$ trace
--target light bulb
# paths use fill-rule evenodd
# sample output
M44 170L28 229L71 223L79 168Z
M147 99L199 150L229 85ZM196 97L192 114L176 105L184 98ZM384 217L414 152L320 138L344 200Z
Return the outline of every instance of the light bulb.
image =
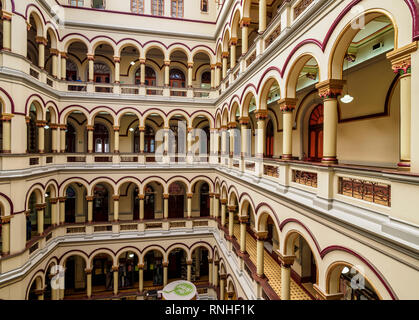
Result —
M48 130L50 128L47 124L46 126L45 124L44 129Z
M354 99L353 97L348 94L346 94L342 99L341 97L341 102L345 103L346 104L351 103Z
M134 65L135 65L135 61L133 61L129 64Z
M129 131L132 132L134 131L134 128L130 128Z
M346 274L350 271L348 267L344 267L343 271L342 269L342 274Z

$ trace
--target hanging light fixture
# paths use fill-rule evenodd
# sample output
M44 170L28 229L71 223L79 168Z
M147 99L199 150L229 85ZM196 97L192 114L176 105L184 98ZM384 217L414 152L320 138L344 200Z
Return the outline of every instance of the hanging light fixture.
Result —
M348 271L350 271L348 267L345 266L343 270L342 269L342 274L346 274L350 272Z
M134 132L134 128L131 127L129 130L130 132Z
M50 128L48 124L44 126L44 129L47 130Z
M355 97L352 97L349 93L349 85L347 81L347 92L345 96L340 99L342 103L348 104L352 102L353 102L354 98ZM348 70L348 59L350 59L345 56L346 65L347 67L346 69Z

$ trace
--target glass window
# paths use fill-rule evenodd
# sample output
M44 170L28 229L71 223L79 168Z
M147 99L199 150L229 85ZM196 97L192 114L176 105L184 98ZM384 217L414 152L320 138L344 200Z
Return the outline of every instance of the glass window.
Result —
M201 11L204 12L208 12L208 0L201 0Z
M183 0L171 0L171 16L174 17L183 17Z
M131 12L140 14L144 13L144 0L131 0Z
M163 16L164 14L164 0L152 0L152 14L154 15Z
M103 9L105 9L105 0L92 0L92 8Z
M84 6L84 0L70 0L69 3L71 6L82 7Z

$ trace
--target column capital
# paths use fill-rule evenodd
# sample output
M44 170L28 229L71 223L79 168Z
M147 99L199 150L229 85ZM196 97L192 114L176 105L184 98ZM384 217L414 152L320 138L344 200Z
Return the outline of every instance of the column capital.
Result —
M220 280L226 280L227 278L227 274L223 273L225 274L220 274Z
M193 193L187 193L187 198L192 199L193 197Z
M220 127L220 131L227 130L228 128L228 126L227 125L223 125Z
M228 58L229 56L229 52L227 51L223 51L222 54L222 58Z
M227 203L227 199L221 199L220 202L222 205L226 205Z
M4 20L11 21L12 17L13 14L9 12L2 10L1 13L1 20Z
M319 96L324 99L337 99L338 96L342 94L343 88L346 82L345 80L330 79L325 81L324 81L316 85L316 90L317 88L319 92Z
M279 106L281 111L284 112L292 112L295 108L298 101L298 99L292 98L285 98L280 100L279 99L278 104Z
M60 197L58 198L60 202L65 202L67 199L67 197Z
M138 264L137 266L140 270L143 269L144 269L144 264Z
M255 112L255 116L257 120L266 120L268 117L268 110L258 110Z
M171 195L167 194L163 194L163 198L165 199L169 199L169 196Z
M49 201L51 204L57 204L59 202L59 198L50 198Z
M213 263L213 259L212 258L208 258L208 263Z
M35 40L37 44L42 44L46 46L48 42L47 38L40 36L36 36Z
M119 201L120 199L120 195L113 195L112 197L113 201Z
M264 232L256 232L255 235L257 240L260 241L265 241L267 239L268 233L267 231L262 231Z
M92 269L85 268L87 269L84 270L87 275L91 274L92 273Z
M55 49L51 48L53 49L50 49L50 54L53 55L58 56L60 52L59 50Z
M233 213L236 212L237 206L235 205L231 205L229 206L228 207L228 211Z
M187 260L186 263L188 265L192 265L193 261L191 260Z
M411 54L416 51L417 51L418 47L418 42L416 41L410 44L398 49L392 51L387 54L387 59L392 63L392 67L395 73L399 73L400 75L411 74Z
M231 45L229 46L233 46L237 45L238 41L238 38L236 37L232 37L230 40L229 44Z
M229 123L228 124L228 128L231 129L237 128L237 123L235 122L231 122Z
M165 268L167 268L169 264L170 263L166 261L162 263L162 266Z
M94 131L94 125L87 125L86 128L87 131Z
M67 125L63 124L59 125L58 124L58 128L62 130L67 130Z
M169 60L164 60L164 66L170 66L171 61Z
M221 62L217 62L216 65L217 68L221 68L222 67L222 63Z
M117 56L112 57L114 58L114 62L116 63L120 63L121 59L121 57Z
M37 204L35 205L36 209L36 210L40 211L38 210L44 210L46 207L46 203L42 203L44 204Z
M93 201L94 200L94 196L86 196L86 201Z
M249 26L251 22L251 18L249 17L243 17L240 22L240 28L247 27Z
M141 194L136 197L140 200L144 200L145 199L145 195L143 194Z
M10 222L13 216L11 215L7 215L9 216L4 216L0 217L0 222L3 224L11 223Z
M11 120L14 116L13 114L3 113L2 115L1 113L1 116L0 120L3 121L11 121Z
M188 62L187 66L188 64L188 68L193 68L194 66L194 62Z
M95 55L93 54L87 54L87 60L92 61L96 60L95 59Z
M228 291L227 294L229 299L233 298L234 296L234 291Z
M282 255L278 249L276 252L276 255L277 253L279 259L284 267L288 268L293 265L294 262L296 258L294 255Z
M214 197L217 199L220 199L220 194L218 193L214 193Z
M44 120L37 120L36 122L36 126L39 127L46 127L44 126L48 123Z
M146 64L146 58L140 58L139 60L140 64Z
M247 216L239 216L239 222L244 224L248 223L249 219L249 217Z
M140 132L145 132L146 128L145 126L139 126L138 128Z
M112 266L112 271L116 272L117 271L119 270L119 266L117 264L116 266Z
M211 70L213 70L218 66L215 64L211 64L210 66Z
M120 126L115 126L114 125L113 130L119 132L120 130Z
M60 51L61 58L65 59L69 58L67 56L67 52L63 52L65 51L61 52Z
M248 125L250 122L250 117L240 117L239 120L240 124L243 125Z

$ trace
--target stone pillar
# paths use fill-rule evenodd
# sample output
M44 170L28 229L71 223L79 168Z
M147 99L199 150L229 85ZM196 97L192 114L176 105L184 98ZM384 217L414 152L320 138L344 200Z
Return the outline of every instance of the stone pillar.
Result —
M116 56L114 56L115 70L115 75L114 77L115 81L113 81L117 84L121 83L120 82L120 57Z
M168 262L163 262L163 287L165 287L168 283Z
M66 151L66 134L67 126L65 125L61 125L59 126L60 132L60 149L61 153L65 153Z
M258 29L259 34L262 34L266 29L266 25L267 25L266 21L267 15L267 9L266 0L259 0L259 31Z
M412 119L411 121L412 113L412 95L411 72L412 63L411 58L411 54L417 51L418 47L418 42L414 42L406 46L393 51L387 54L387 58L391 61L394 72L400 75L400 160L398 164L399 169L404 170L410 170L411 164L411 135Z
M220 300L225 300L225 286L227 275L225 274L221 274L220 277Z
M187 86L188 88L192 88L193 86L193 71L194 63L192 62L188 62L188 73Z
M240 250L242 254L245 254L246 252L246 234L247 232L246 227L249 220L249 217L245 216L241 216L239 217L240 225Z
M145 144L145 129L147 128L143 127L139 127L140 137L140 154L144 154Z
M120 152L119 149L120 140L119 137L119 133L120 127L118 126L114 126L114 153L118 153Z
M119 219L119 203L120 197L119 195L115 195L111 198L113 199L114 207L114 220L116 223Z
M60 224L64 224L65 222L65 207L66 197L60 197L59 200L60 205L59 222Z
M266 110L260 110L256 112L255 116L257 120L257 128L256 137L257 141L256 146L256 159L257 161L255 165L255 171L257 176L262 177L263 173L263 162L264 158L265 140L265 134L266 132L265 127L265 123L268 116L268 111Z
M44 300L44 290L42 282L40 278L37 278L36 281L36 288L35 293L37 296L39 301L40 300Z
M249 149L248 142L248 125L250 121L250 117L241 117L239 121L240 121L241 127L241 154L240 169L243 173L245 170L245 159L249 156L248 149Z
M165 87L169 87L170 83L170 60L165 60L164 63L164 85Z
M225 227L226 221L226 209L227 199L223 199L219 200L221 201L221 223L222 227Z
M222 53L222 79L225 79L227 75L227 71L228 63L229 52L227 51L223 52Z
M95 58L94 54L87 54L88 64L88 82L94 82L94 64Z
M217 62L216 64L215 75L215 86L217 89L220 85L221 81L221 72L222 64L221 62Z
M214 89L216 87L215 83L216 81L215 82L215 77L216 65L215 64L211 64L211 89Z
M65 52L61 52L61 78L62 80L66 80L67 78L67 53Z
M169 194L163 194L164 204L164 219L168 219L169 215Z
M213 276L213 283L214 287L217 287L218 285L218 273L219 265L219 261L214 261Z
M192 280L192 260L188 260L187 263L187 281L191 282Z
M59 198L50 198L51 210L51 223L54 227L58 225L59 223L59 215L58 204Z
M2 252L1 252L3 256L10 254L10 221L12 217L11 215L7 216L0 217L1 224L2 226L2 232L1 236L2 242Z
M193 131L194 133L194 128L187 128L187 163L193 164L194 158L192 147L194 140Z
M94 134L94 125L88 125L86 128L88 132L88 153L92 154L94 151L93 132Z
M193 193L188 193L187 196L187 215L188 219L191 219L192 217L192 203Z
M208 261L209 278L209 284L210 286L213 285L213 259L209 258Z
M240 26L242 30L242 55L244 55L247 53L248 49L248 28L250 24L251 20L250 17L245 17L241 20L240 25Z
M220 194L214 194L214 217L217 219L219 216L219 206L220 198Z
M228 230L230 238L231 237L233 237L234 233L234 215L236 211L237 207L238 206L233 205L232 206L228 206L229 216L229 225Z
M139 274L139 291L141 294L144 290L144 264L138 264Z
M46 121L40 120L36 121L36 123L38 130L38 152L41 154L45 153L44 147L45 145L45 141L44 137L45 131L44 127L46 126Z
M296 106L297 99L285 98L286 99L281 99L278 103L283 114L283 152L282 159L287 160L291 160L293 155L292 148L293 123L293 112Z
M41 236L43 235L44 231L44 211L46 207L46 206L45 202L44 204L36 204L37 217L37 221L38 235Z
M59 149L58 141L59 141L58 133L58 129L59 125L57 124L51 124L50 127L51 131L52 143L51 149L52 153L58 153Z
M238 40L237 37L232 37L230 40L230 48L231 52L230 61L230 65L231 71L236 65L236 58L237 60L236 53L236 48Z
M235 154L235 137L234 133L237 126L238 125L234 122L230 122L228 125L229 131L229 136L230 140L229 147L229 154L230 158L233 158Z
M88 211L87 218L87 222L90 223L93 221L93 206L94 196L86 196L87 206Z
M257 234L256 232L257 244L257 273L258 277L263 278L264 276L264 243L267 237L268 233L266 232L258 232Z
M10 51L11 51L11 22L12 16L11 14L6 12L3 9L1 19L2 19L3 27L3 50Z
M51 48L50 53L52 56L52 76L55 78L57 78L58 74L58 59L59 51L56 49L52 49Z
M118 295L118 277L118 273L119 267L118 265L116 266L112 266L113 276L113 293L114 295Z
M144 203L145 195L138 195L139 203L139 218L140 220L144 220Z
M3 113L1 117L3 136L3 143L1 147L2 148L1 152L4 154L10 154L11 152L11 119L15 116L11 114L7 114Z
M277 251L279 258L281 262L281 300L290 300L290 283L291 267L294 262L295 258L295 256L282 256L279 251L278 253Z
M209 193L210 205L210 217L213 217L214 215L214 193Z
M146 63L146 59L144 58L140 58L140 83L141 85L145 85L145 75Z
M227 148L227 126L221 126L220 130L221 132L221 155L223 156L227 156L228 153Z
M92 269L85 269L86 277L86 282L87 294L87 298L90 299L92 295Z
M338 114L338 96L341 95L345 81L329 79L316 85L316 87L319 91L319 96L324 99L324 122L323 157L322 162L328 164L333 164L338 163L337 154L337 136Z
M38 45L38 59L39 57L38 64L39 68L44 69L45 67L45 48L48 42L47 39L41 36L37 36L36 38L36 42Z

